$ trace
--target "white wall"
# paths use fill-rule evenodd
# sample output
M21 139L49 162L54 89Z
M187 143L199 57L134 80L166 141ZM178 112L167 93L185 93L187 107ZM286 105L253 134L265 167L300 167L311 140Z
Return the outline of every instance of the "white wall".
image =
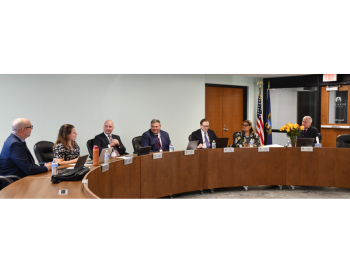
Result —
M103 124L106 119L112 119L115 124L114 133L120 135L128 153L133 153L131 141L133 137L138 136L149 129L151 119L156 118L161 120L163 130L167 131L176 149L181 151L187 147L188 135L199 127L199 121L205 116L205 83L213 83L248 86L248 118L255 122L257 94L256 89L256 79L241 76L223 75L0 75L0 95L1 99L0 116L0 150L11 131L11 123L15 118L22 117L29 118L34 126L32 134L26 141L34 156L32 148L37 141L44 140L55 142L60 126L66 123L74 124L78 133L77 141L81 149L81 154L87 154L86 141L103 131Z

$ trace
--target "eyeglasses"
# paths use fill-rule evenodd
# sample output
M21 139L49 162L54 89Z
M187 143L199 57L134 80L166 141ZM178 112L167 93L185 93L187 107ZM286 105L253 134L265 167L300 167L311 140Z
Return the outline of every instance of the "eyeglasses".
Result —
M251 126L248 124L242 124L242 126Z
M25 129L29 128L33 129L33 125L29 126L31 127L24 127Z

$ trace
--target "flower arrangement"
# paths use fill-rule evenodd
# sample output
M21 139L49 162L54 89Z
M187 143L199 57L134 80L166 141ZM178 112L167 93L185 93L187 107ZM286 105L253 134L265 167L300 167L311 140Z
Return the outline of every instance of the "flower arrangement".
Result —
M304 129L304 126L301 126L297 124L287 123L287 124L281 127L280 129L281 133L282 131L286 131L287 132L287 136L290 137L292 144L293 147L297 146L296 145L298 135L299 136L300 136L300 132Z

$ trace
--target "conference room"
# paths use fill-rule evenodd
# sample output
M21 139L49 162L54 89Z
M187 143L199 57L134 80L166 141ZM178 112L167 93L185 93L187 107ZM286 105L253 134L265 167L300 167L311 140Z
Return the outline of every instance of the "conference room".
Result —
M14 180L0 191L0 198L203 198L259 198L262 192L275 194L281 190L280 198L311 198L301 193L301 189L317 189L317 197L324 193L335 198L349 188L346 177L350 174L344 167L348 162L348 137L350 126L347 109L350 74L279 75L275 74L217 75L124 75L0 75L0 89L5 101L14 101L18 107L16 112L12 111L13 104L3 104L1 119L2 128L0 149L10 133L12 121L19 117L28 118L33 126L31 135L25 140L32 156L38 153L33 147L43 141L55 143L60 126L64 124L73 124L77 133L76 141L80 148L80 156L92 154L88 144L97 135L103 133L103 125L106 120L112 120L114 124L113 134L120 136L127 154L110 160L107 171L101 166L87 165L89 172L79 181L63 181L57 184L51 182L51 171ZM175 152L163 151L137 157L139 147L134 140L150 129L151 119L158 119L161 124L161 129L169 134ZM312 116L312 125L318 132L317 143L311 147L285 147L290 139L280 128L288 123L301 125L305 116ZM187 150L190 134L200 128L200 122L205 117L210 123L210 127L219 139L228 138L226 148ZM237 148L234 143L234 134L242 130L242 123L250 119L253 128L259 135L261 147ZM300 170L304 164L312 164L312 168L302 180L292 175ZM244 173L239 171L243 163L246 169ZM52 162L52 154L44 161ZM273 175L265 170L273 167ZM36 155L35 164L42 163ZM163 102L155 106L155 99Z

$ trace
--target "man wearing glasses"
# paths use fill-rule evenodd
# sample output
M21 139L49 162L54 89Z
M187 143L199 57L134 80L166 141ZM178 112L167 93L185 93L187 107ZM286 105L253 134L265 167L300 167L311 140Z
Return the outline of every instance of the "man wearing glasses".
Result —
M198 144L197 149L204 148L202 149L210 148L210 141L217 138L217 137L214 131L210 129L209 128L209 120L205 119L203 119L200 121L200 125L201 129L197 129L199 130L193 132L192 135L192 142L193 140L197 140L199 141Z
M29 175L33 175L49 171L51 170L51 163L47 163L43 166L35 165L34 159L27 146L25 140L27 138L31 135L31 131L33 130L33 126L29 120L24 118L18 118L13 121L12 126L12 132L5 142L2 149L0 157L0 175L14 175L18 176L22 178Z

